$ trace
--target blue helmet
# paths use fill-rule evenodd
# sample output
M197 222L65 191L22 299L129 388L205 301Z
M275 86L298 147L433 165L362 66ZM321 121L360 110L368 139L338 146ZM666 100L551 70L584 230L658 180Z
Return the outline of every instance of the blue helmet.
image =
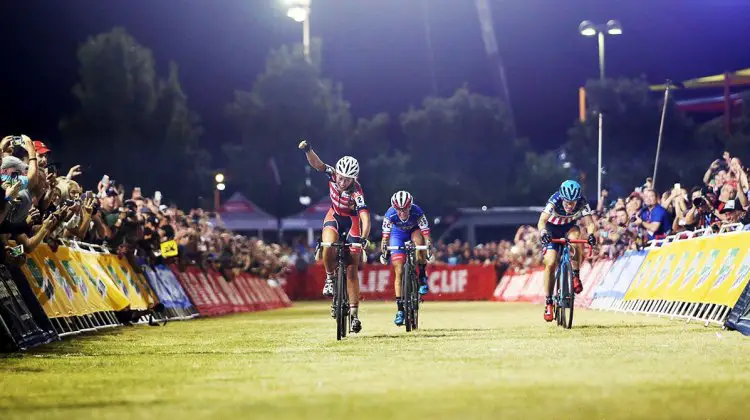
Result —
M581 187L579 183L573 180L566 180L561 184L559 192L561 197L565 200L570 201L578 201L581 197Z

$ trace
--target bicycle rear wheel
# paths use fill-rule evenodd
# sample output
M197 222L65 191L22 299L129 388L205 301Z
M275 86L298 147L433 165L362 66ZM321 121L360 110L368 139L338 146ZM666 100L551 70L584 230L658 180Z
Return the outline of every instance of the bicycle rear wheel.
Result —
M574 297L572 281L572 273L570 265L565 263L561 278L562 292L561 296L562 326L568 329L572 328L574 311Z
M345 308L346 302L346 276L344 267L339 264L336 280L334 301L335 313L337 328L337 340L340 340L346 336L346 330L348 326L346 313L347 315L348 308Z

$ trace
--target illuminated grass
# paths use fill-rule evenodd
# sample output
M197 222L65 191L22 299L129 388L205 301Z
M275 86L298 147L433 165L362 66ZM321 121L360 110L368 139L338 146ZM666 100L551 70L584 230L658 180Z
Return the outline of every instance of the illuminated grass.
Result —
M574 330L564 330L542 321L541 307L522 304L476 303L426 303L421 318L423 330L411 335L392 325L393 304L364 302L360 312L365 330L361 334L336 343L333 322L324 303L299 304L290 309L168 324L164 327L123 328L70 339L29 353L0 358L0 419L56 418L67 419L215 418L225 420L240 418L339 418L364 419L419 418L597 418L616 419L653 418L747 418L744 401L750 394L750 339L717 328L647 317L577 310Z

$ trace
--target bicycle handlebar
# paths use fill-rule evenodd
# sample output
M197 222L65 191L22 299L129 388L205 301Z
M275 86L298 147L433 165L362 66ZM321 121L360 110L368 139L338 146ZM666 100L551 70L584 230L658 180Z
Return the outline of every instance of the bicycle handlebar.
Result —
M340 247L349 246L357 248L362 248L362 244L360 243L353 243L333 242L320 242L320 246L329 247Z
M550 243L560 244L564 244L568 243L573 244L588 244L588 241L583 239L575 239L555 238L557 239L552 239L551 238Z
M431 248L430 246L424 245L415 245L410 248L412 248L416 250L430 250ZM387 250L406 250L407 248L408 247L402 246L386 246Z
M587 240L581 239L554 238L550 240L550 243L563 245L570 244L579 244L584 245L584 248L588 247L589 249L588 257L593 256L593 252L594 248L589 244ZM546 248L544 250L546 253Z

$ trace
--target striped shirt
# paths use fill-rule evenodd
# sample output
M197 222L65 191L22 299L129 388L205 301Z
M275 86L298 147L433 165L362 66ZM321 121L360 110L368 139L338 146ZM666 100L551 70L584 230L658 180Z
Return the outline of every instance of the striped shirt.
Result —
M335 178L336 173L333 167L327 166L325 172L328 177L329 191L329 196L331 200L332 208L336 214L343 216L356 216L359 212L367 210L364 198L363 190L361 186L356 180L346 190L341 190L336 183Z
M566 212L563 206L563 199L558 192L555 192L548 201L543 211L545 213L549 214L550 216L547 223L554 225L565 225L574 223L581 218L592 215L592 211L586 199L582 197L578 200L576 205L572 212Z

